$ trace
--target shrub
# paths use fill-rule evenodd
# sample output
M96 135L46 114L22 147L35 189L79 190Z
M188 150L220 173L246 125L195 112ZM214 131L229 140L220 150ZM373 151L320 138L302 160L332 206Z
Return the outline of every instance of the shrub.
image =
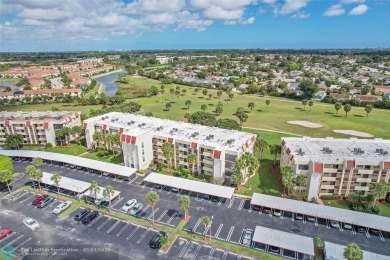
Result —
M11 170L9 171L14 172L14 169L11 158L7 157L9 156L0 155L0 171L5 170Z
M336 200L340 199L340 196L338 195L322 195L320 198L323 200Z
M54 146L50 143L46 143L48 144L45 144L44 148L45 146L45 149L49 149L53 147Z

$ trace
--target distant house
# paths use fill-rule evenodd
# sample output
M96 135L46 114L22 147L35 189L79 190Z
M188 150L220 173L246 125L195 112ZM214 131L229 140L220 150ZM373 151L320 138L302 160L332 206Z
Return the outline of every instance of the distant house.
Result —
M304 73L303 72L296 70L291 71L289 73L290 77L295 77L300 75Z
M386 101L390 101L390 93L385 93L387 94L383 94L382 99L382 100Z
M375 94L378 95L390 93L390 87L382 86L375 86L374 89L373 88Z
M240 91L241 91L246 89L248 86L248 84L242 84L236 89Z
M326 91L319 91L314 94L314 99L319 100L321 100L327 96L327 95Z
M330 95L335 98L335 99L339 101L350 100L352 96L353 95L347 94L343 94L331 93Z
M381 99L382 98L378 96L366 95L355 95L354 98L361 101L369 101L373 102L377 101Z
M287 88L290 94L294 94L298 96L302 95L301 94L300 90L299 89L299 83L295 82L290 82L292 83L288 83Z
M339 90L340 88L340 86L338 85L331 85L329 88L329 89L334 90Z

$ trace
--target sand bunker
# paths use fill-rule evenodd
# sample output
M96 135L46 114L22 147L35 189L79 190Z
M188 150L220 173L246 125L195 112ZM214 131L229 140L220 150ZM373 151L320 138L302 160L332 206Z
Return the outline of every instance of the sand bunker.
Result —
M373 135L365 132L356 131L352 130L333 130L334 132L343 134L356 136L361 137L370 138L374 137Z
M307 121L287 121L288 124L300 125L301 126L309 128L321 128L323 125L320 124Z

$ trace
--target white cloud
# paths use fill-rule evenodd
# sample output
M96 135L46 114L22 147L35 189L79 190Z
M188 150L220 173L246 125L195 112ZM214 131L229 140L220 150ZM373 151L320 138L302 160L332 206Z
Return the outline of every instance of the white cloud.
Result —
M341 2L339 3L344 4L361 4L365 2L367 0L341 0Z
M303 12L299 12L295 14L290 17L301 19L306 19L310 17L310 13Z
M352 15L361 15L368 11L368 6L366 4L362 4L360 5L359 5L351 10L349 14Z
M291 14L298 11L303 8L306 7L309 1L310 0L285 0L285 2L280 8L276 8L273 12L277 15L286 15Z
M273 4L274 4L278 1L276 0L262 0L263 3L272 5Z
M344 7L340 4L334 4L336 5L331 5L324 13L323 15L326 16L340 16L344 14L345 13L345 9L342 8Z

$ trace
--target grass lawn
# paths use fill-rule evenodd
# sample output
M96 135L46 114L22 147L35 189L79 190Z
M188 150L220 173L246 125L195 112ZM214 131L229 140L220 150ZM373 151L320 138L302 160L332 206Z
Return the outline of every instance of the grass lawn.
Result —
M87 150L87 148L79 145L77 144L70 144L69 146L61 147L55 147L50 149L46 149L45 151L50 152L59 153L63 154L72 155L76 156L86 152Z
M378 204L379 209L380 207L380 211L379 215L387 217L390 217L390 204Z
M347 202L337 201L325 201L324 199L324 205L335 207L343 209L346 209L350 210L349 206ZM390 217L390 204L378 204L379 209L380 207L380 211L379 215L382 216L386 217Z
M82 157L95 160L106 162L110 163L117 164L123 163L123 157L119 152L119 154L117 153L114 155L111 153L106 156L98 156L98 152L89 152L83 155L82 156Z

